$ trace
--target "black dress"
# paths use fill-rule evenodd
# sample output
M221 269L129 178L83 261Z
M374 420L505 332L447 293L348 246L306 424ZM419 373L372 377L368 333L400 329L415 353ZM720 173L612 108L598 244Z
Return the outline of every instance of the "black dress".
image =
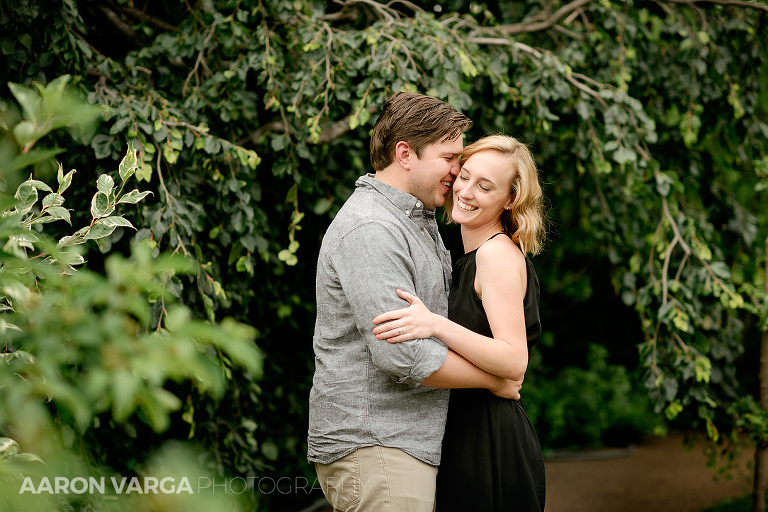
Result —
M483 389L455 389L451 391L446 428L437 480L436 512L543 512L545 500L545 471L542 453L537 435L527 416L522 402L500 398ZM463 256L456 264L449 301L449 318L470 330L493 337L483 306L474 289L476 250ZM538 341L541 331L538 308L539 296L539 282L531 261L526 258L528 284L524 300L524 310L529 350Z

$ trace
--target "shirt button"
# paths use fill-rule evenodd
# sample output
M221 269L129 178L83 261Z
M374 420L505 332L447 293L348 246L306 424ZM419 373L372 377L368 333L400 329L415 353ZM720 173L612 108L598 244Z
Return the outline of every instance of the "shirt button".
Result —
M422 206L423 205L419 202L416 202L416 205L414 205L418 208L421 208Z
M405 212L406 215L410 215L410 210L408 209L406 209Z

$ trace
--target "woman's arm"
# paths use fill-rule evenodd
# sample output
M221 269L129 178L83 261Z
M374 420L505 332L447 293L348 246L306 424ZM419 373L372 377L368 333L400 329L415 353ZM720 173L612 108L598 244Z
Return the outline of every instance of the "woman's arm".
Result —
M480 296L494 336L490 338L476 333L441 316L430 312L416 296L400 290L396 293L411 303L410 307L385 313L374 318L374 324L379 324L373 331L379 339L386 339L390 342L400 342L419 338L434 337L439 339L449 347L475 365L491 374L510 379L521 380L527 367L528 357L527 342L523 306L526 270L524 257L518 248L505 239L488 241L479 248L476 257L477 272L475 279L475 289Z
M501 398L519 400L523 380L512 380L493 375L480 369L455 352L449 350L445 362L439 369L423 380L421 384L429 387L453 389L462 388L485 388Z

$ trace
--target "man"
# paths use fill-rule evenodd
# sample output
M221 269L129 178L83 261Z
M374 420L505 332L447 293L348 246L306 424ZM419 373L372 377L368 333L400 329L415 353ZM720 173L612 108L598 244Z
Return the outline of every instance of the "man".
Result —
M398 287L417 295L431 311L446 315L452 261L437 230L434 208L442 206L460 167L458 160L463 148L463 134L473 122L439 99L400 91L387 101L372 131L370 149L373 173L358 179L355 191L338 213L324 236L317 267L317 317L313 344L316 368L310 398L308 460L314 462L323 491L335 510L386 512L433 511L435 482L447 410L449 388L477 387L510 397L516 393L510 382L482 371L433 339L391 344L374 336L372 320L378 314L405 306L394 290Z

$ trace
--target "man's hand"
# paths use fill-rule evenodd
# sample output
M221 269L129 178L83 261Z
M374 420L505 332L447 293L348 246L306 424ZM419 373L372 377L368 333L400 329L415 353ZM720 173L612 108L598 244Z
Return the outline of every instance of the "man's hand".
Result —
M516 380L507 379L499 377L498 380L498 384L488 389L494 394L502 398L517 400L521 400L520 392L524 379Z

